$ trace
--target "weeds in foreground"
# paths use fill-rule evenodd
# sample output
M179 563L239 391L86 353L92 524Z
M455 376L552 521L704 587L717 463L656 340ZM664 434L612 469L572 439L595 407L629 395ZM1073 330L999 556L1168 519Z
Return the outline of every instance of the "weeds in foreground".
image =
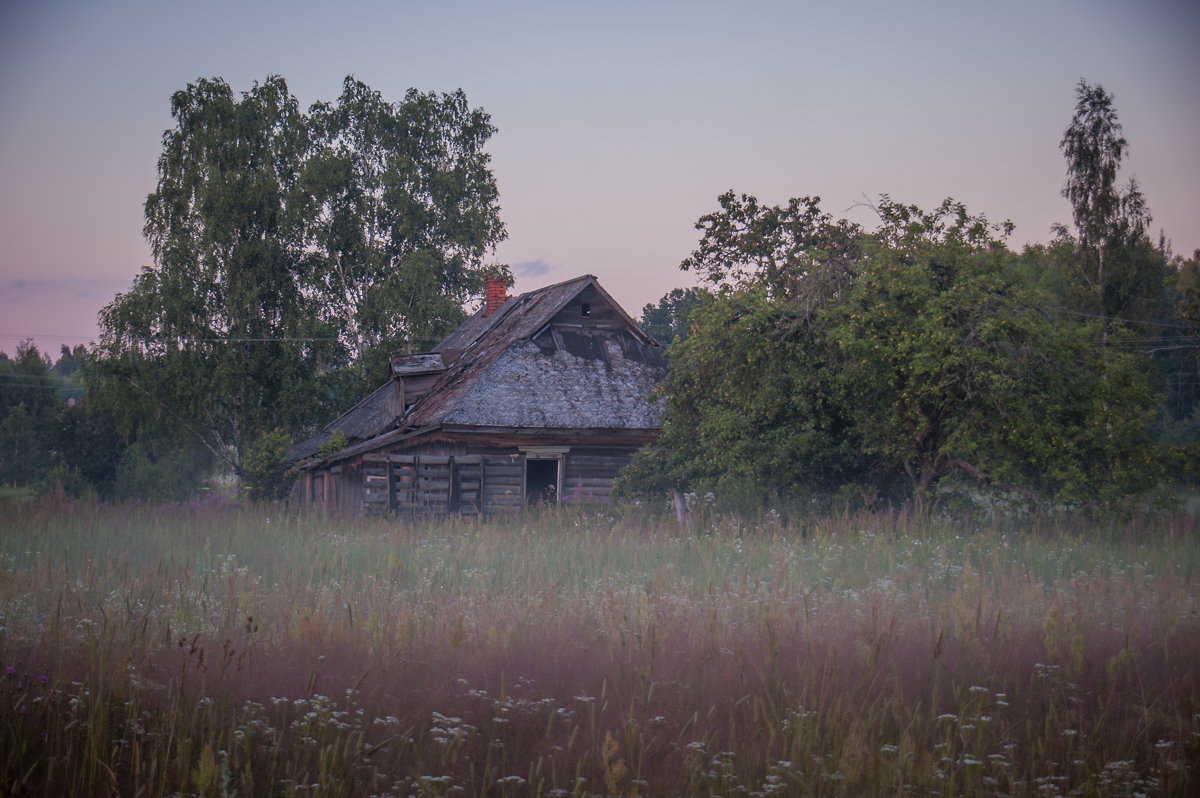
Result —
M1193 795L1200 780L1200 535L1191 516L1155 518L1112 530L1053 524L975 528L888 515L804 519L705 517L687 534L642 514L619 518L561 511L495 526L458 522L421 526L312 517L218 505L163 507L59 504L0 507L0 781L15 795L895 795Z

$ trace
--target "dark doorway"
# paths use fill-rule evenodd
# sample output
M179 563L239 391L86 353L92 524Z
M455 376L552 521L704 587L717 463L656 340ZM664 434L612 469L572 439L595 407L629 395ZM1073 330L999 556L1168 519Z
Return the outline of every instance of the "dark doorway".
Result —
M526 459L525 497L527 504L554 503L557 499L558 475L558 460L550 459Z

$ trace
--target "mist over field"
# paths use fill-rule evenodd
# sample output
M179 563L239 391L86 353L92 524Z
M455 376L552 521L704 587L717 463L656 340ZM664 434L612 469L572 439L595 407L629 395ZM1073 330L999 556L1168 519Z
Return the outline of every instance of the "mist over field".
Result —
M458 521L413 525L308 515L208 502L162 506L50 502L0 505L0 784L19 795L845 795L849 794L1028 795L1193 795L1200 779L1200 533L1194 516L1164 514L1121 523L1042 517L975 525L894 513L746 518L700 510L687 531L656 509L548 510L487 524Z

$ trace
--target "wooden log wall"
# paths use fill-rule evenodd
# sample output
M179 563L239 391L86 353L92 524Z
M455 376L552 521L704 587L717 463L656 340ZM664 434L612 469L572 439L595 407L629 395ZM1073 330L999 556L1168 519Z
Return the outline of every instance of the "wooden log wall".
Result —
M506 455L487 455L483 457L484 483L483 498L485 513L492 518L521 511L524 503L524 457Z
M481 511L481 498L484 493L484 469L482 456L467 454L445 455L372 453L363 456L363 480L362 511L366 514L393 512L415 519L441 517L453 514L476 517Z
M629 463L631 456L596 452L578 452L572 451L566 457L560 501L575 503L606 502L612 500L613 482L619 470Z
M309 478L308 500L333 510L371 515L393 514L414 520L452 515L501 517L522 511L525 503L526 458L524 454L470 451L460 444L404 453L373 452ZM571 450L564 455L559 501L566 503L610 502L615 475L631 460L629 454L598 448Z

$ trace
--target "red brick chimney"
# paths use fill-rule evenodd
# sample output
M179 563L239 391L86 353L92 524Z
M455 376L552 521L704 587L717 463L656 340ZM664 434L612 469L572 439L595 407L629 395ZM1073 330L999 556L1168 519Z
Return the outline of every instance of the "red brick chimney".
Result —
M503 304L507 298L506 290L507 286L507 282L505 278L501 277L489 277L485 279L485 308L484 317L489 316Z

